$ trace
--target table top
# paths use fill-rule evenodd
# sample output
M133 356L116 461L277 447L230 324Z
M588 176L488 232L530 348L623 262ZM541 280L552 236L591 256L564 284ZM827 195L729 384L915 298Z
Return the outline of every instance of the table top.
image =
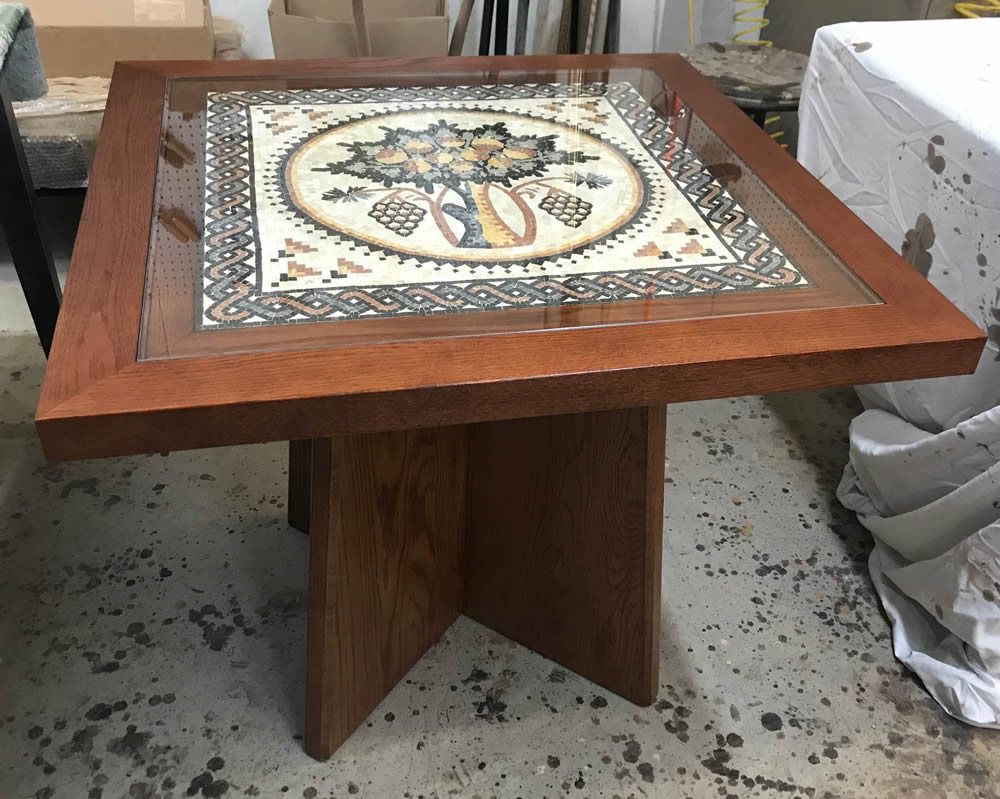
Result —
M53 458L97 456L541 415L820 385L941 375L974 368L982 334L677 55L337 60L318 62L135 62L117 67L38 416L43 445Z

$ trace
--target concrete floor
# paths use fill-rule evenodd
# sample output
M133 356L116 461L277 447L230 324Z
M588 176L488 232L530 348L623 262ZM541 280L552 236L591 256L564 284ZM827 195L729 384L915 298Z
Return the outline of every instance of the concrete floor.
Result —
M892 658L888 629L866 575L869 537L833 499L845 452L845 429L858 407L849 391L802 393L671 406L669 420L660 695L654 707L638 708L466 619L457 622L328 763L314 763L301 750L307 538L285 524L285 446L280 444L47 466L31 424L44 364L31 336L7 334L0 344L0 798L175 799L182 797L559 797L782 797L919 799L1000 796L998 734L962 726L942 713Z

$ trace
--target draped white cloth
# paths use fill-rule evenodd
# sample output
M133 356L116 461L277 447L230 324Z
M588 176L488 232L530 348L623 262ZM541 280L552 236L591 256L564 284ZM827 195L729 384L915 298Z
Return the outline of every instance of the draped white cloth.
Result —
M817 31L801 99L798 157L802 164L991 336L975 375L857 387L866 409L850 428L850 460L837 493L840 500L873 534L876 545L869 562L871 576L893 625L894 654L919 676L933 697L952 715L979 726L1000 727L1000 406L1000 109L1000 19L839 24Z

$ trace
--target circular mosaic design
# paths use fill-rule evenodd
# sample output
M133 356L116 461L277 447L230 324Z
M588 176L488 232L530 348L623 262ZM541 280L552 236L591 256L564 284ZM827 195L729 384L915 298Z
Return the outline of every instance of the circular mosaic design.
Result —
M344 124L313 136L295 149L285 163L284 185L291 203L304 214L331 230L390 252L456 263L524 261L554 257L607 237L632 220L642 206L646 190L641 174L617 148L566 123L514 113L436 109L398 112Z

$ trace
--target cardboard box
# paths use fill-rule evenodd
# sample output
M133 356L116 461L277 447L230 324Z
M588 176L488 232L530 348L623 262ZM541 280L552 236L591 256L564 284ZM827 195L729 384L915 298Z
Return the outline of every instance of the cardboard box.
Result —
M276 59L325 58L357 55L357 41L355 35L351 0L272 0L268 13ZM444 0L365 0L372 56L424 56L447 55L449 21L444 12Z
M163 59L212 59L214 55L214 38L207 0L25 0L33 16L46 74L51 77L111 76L115 61Z

